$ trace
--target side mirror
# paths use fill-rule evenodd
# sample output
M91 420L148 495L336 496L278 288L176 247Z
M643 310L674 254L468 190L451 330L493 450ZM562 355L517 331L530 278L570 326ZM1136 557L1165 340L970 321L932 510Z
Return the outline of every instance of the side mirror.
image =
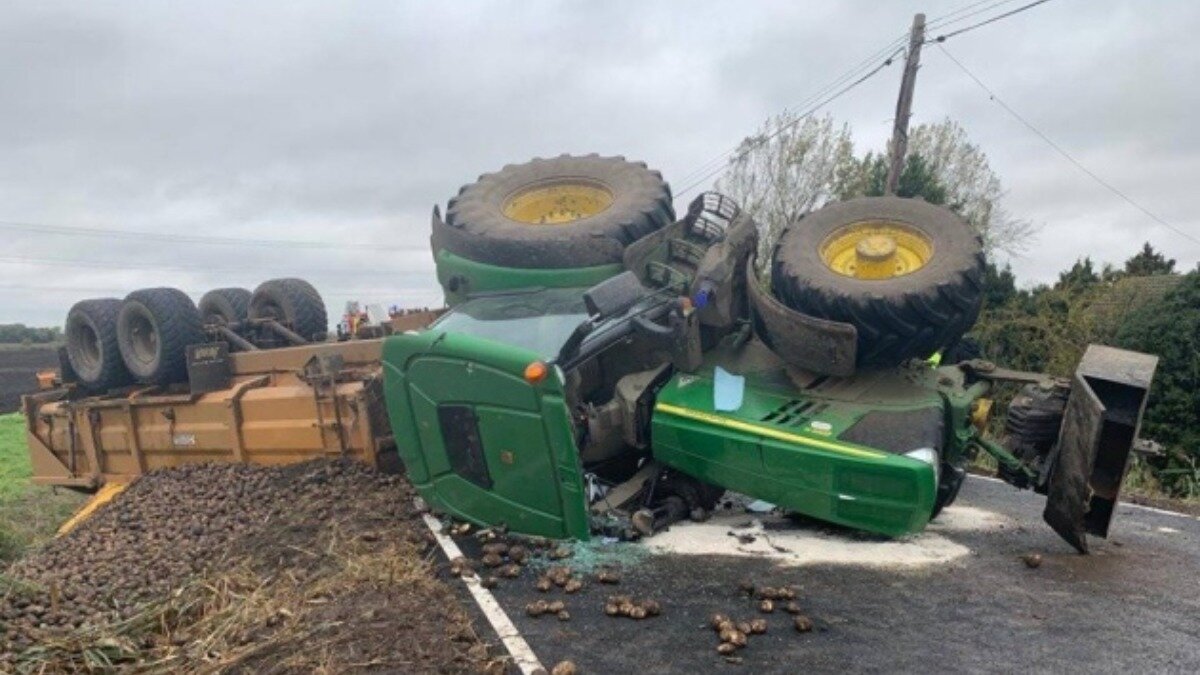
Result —
M590 316L599 319L609 318L623 313L646 296L648 292L633 272L627 271L594 285L584 293L585 306Z

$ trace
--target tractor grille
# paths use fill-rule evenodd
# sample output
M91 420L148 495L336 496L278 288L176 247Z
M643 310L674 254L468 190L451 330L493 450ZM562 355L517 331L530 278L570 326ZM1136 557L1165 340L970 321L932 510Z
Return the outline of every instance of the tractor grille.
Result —
M791 399L761 418L762 422L791 427L798 427L825 411L829 405L809 400Z

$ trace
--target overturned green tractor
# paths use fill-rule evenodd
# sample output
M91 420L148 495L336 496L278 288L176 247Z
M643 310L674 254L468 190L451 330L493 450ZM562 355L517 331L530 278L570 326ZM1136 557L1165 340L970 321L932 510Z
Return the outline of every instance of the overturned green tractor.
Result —
M1073 546L1086 552L1086 533L1106 536L1157 360L1149 356L1092 345L1072 380L1006 370L981 360L936 365L937 355L953 348L979 316L984 260L978 236L951 211L908 198L867 198L832 204L787 226L766 264L756 264L757 225L728 198L710 192L695 199L684 217L675 221L668 186L644 165L595 156L540 159L506 168L463 188L442 216L434 209L432 243L439 276L452 309L427 330L387 338L383 350L386 400L395 440L410 479L432 507L466 520L539 535L585 539L594 533L642 536L685 518L703 518L727 489L818 519L891 536L914 534L956 498L974 452L995 455L1008 481L1047 494L1046 520ZM1024 384L999 442L985 435L991 390L998 381Z

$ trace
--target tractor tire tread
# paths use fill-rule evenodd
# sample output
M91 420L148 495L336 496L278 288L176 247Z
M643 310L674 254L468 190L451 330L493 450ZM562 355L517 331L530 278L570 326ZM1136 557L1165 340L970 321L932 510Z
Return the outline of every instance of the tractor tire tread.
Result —
M982 303L982 277L985 263L980 240L968 225L948 210L917 200L889 197L853 199L811 213L785 229L773 253L771 285L775 296L790 308L823 319L852 324L858 332L857 366L863 367L890 367L912 358L925 358L957 341L977 320ZM829 269L819 257L818 248L831 233L846 225L866 220L896 220L923 230L934 242L934 256L922 269L895 279L868 281L844 277Z
M435 254L440 250L477 262L506 267L532 269L558 269L620 264L625 247L637 240L674 222L673 201L670 188L659 172L648 169L645 163L628 161L621 156L605 157L594 153L582 156L563 155L552 158L536 158L523 164L509 164L496 172L482 174L476 182L463 186L448 203L444 223L435 219L432 241ZM580 178L601 184L613 193L613 202L602 212L571 222L553 226L530 225L510 219L503 212L505 201L518 190L560 178Z
M282 320L291 330L307 340L312 340L314 336L328 332L328 315L323 299L314 286L305 280L297 278L279 278L263 282L254 290L250 303L249 314L250 318L266 318L271 316L270 306L278 308L283 314Z
M175 288L161 287L137 290L126 296L118 323L118 338L122 356L126 366L137 381L145 384L166 385L187 380L186 350L188 346L204 342L203 322L196 306L187 294ZM151 318L158 335L159 348L158 358L149 365L140 364L134 357L128 333L128 314L135 303L144 307Z
M76 302L68 312L65 329L67 364L73 372L73 376L85 390L91 393L101 393L107 390L126 386L132 382L132 377L123 361L119 347L117 333L117 321L122 303L119 298L95 298ZM78 321L88 324L97 336L100 360L98 367L88 367L83 358L75 326Z

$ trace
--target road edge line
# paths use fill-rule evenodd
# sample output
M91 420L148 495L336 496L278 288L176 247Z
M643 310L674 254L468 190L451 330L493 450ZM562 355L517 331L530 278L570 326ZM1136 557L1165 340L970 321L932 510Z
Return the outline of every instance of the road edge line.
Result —
M1145 505L1121 501L1118 506L1125 507L1152 512L1158 514L1178 517L1200 521L1200 516L1193 515L1188 513L1173 511ZM977 474L970 474L970 479L978 479L1007 485L1009 484L999 478ZM1018 487L1013 489L1021 490Z
M490 591L481 585L478 575L465 575L460 577L487 620L524 675L544 674L546 670L511 620ZM442 523L427 513L422 515L425 525L430 529L443 552L452 560L463 555L452 538L442 533Z

